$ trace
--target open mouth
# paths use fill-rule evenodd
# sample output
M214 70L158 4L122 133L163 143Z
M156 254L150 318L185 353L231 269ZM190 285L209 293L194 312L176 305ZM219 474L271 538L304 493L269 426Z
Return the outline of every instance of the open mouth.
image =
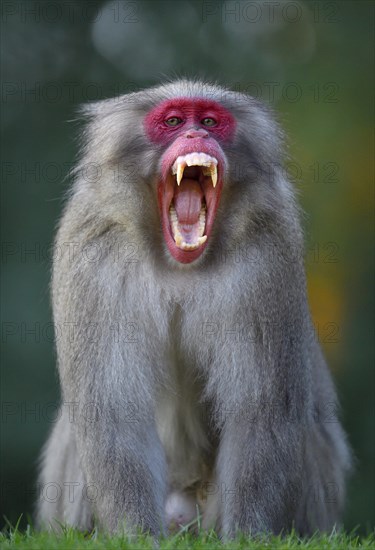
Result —
M220 161L215 157L203 152L191 152L177 157L169 168L159 187L159 201L162 213L162 219L163 231L167 246L173 257L181 263L189 263L199 257L203 251L211 231L219 199L221 188L221 172Z

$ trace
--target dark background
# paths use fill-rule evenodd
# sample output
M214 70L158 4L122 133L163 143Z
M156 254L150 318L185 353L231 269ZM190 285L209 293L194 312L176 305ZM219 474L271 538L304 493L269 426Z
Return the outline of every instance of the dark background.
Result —
M259 97L275 108L288 135L292 161L287 165L305 211L306 261L310 302L315 325L338 386L343 411L342 418L357 458L356 471L350 483L345 525L348 530L358 525L363 533L374 526L374 464L373 279L372 159L373 155L373 46L374 2L360 1L326 2L261 2L162 1L141 2L63 1L2 1L2 124L2 183L2 266L1 448L2 512L14 523L20 514L32 513L33 489L39 453L54 420L58 395L49 293L51 258L49 253L68 182L65 178L76 154L76 127L71 122L80 103L139 89L178 75L201 76Z

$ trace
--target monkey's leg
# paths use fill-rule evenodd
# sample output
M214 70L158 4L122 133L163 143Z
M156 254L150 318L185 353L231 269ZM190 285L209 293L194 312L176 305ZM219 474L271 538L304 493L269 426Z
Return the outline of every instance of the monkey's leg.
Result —
M89 496L82 470L80 466L68 411L62 406L60 417L52 432L43 452L41 470L38 483L37 524L39 528L46 528L59 529L61 524L67 524L84 531L90 531L93 526L93 519Z

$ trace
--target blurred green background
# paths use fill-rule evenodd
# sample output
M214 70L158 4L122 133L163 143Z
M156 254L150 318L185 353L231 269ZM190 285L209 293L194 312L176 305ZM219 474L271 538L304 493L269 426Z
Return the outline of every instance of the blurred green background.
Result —
M204 77L262 98L275 109L290 138L288 171L298 190L305 213L306 257L310 303L316 328L337 383L343 411L343 421L357 458L356 471L350 483L345 528L360 526L361 533L375 527L374 445L373 266L373 37L374 3L369 1L317 2L287 1L271 2L157 1L146 2L98 1L2 1L2 120L1 124L2 158L2 256L1 457L1 512L14 523L21 513L31 514L35 497L33 490L39 452L53 423L58 390L49 300L50 248L68 184L65 177L77 153L76 126L70 123L79 104L139 89L171 77L183 75Z

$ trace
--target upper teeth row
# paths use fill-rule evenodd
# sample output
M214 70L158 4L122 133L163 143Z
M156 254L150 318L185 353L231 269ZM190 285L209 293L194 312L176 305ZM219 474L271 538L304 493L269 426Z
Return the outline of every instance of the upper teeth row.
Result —
M176 176L177 184L180 185L181 180L183 177L184 170L186 166L203 166L207 168L202 170L205 176L211 176L213 187L215 187L217 182L217 166L218 162L217 159L209 155L202 153L194 152L186 155L177 157L172 167L172 174Z

